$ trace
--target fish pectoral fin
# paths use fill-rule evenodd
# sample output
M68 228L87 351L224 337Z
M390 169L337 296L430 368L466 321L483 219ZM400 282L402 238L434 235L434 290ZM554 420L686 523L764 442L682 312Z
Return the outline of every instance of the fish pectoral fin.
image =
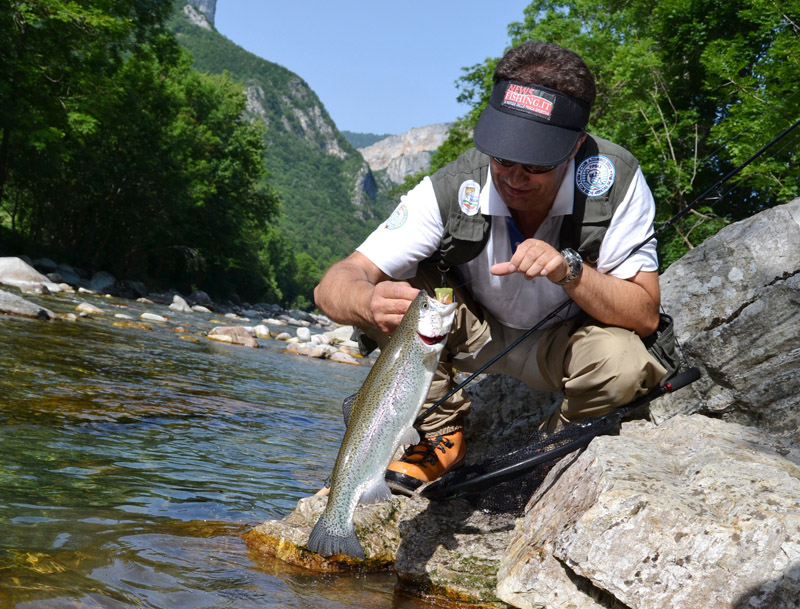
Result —
M380 477L371 480L359 500L359 504L363 504L376 503L382 501L390 501L392 497L392 494L390 489L383 478L384 472L381 472Z
M418 431L414 427L410 427L402 433L399 439L399 445L417 445L420 441L420 437Z
M349 422L350 415L352 411L355 402L356 394L352 394L344 399L342 404L343 418L345 426L348 426Z

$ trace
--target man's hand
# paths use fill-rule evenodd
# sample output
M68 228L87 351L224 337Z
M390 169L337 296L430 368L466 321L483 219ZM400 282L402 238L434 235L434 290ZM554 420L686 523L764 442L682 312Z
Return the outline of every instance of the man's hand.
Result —
M568 262L556 249L546 242L534 239L527 239L518 246L510 261L496 264L490 268L490 272L495 275L508 275L516 272L523 273L529 280L538 277L547 277L551 282L556 282L565 277L569 270Z
M391 335L398 327L411 303L419 293L419 289L413 287L406 282L388 281L383 281L376 284L369 305L370 311L375 324L381 332Z

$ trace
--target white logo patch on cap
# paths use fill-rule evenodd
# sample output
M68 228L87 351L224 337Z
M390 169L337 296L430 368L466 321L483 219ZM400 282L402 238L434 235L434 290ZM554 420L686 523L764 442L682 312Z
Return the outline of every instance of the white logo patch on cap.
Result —
M579 166L576 171L576 185L581 192L589 197L595 197L603 195L612 187L615 177L615 167L612 161L608 158L602 155L587 157Z
M384 224L383 227L388 230L394 230L399 228L404 225L408 218L408 209L404 203L400 203L395 209L391 215Z
M458 196L459 205L463 213L469 216L475 215L479 209L480 187L476 181L472 180L466 180L461 185L459 189Z

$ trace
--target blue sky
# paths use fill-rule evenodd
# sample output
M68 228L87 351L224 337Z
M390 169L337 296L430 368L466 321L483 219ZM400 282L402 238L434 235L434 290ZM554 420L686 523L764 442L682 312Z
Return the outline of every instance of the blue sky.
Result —
M523 20L523 10L531 0L461 1L418 0L365 2L356 0L273 2L266 0L217 0L215 26L219 32L248 51L285 67L302 77L317 94L340 130L368 133L401 133L415 127L455 120L469 109L456 101L458 91L454 83L462 74L461 68L481 63L488 57L500 57L509 42L507 27L509 23Z

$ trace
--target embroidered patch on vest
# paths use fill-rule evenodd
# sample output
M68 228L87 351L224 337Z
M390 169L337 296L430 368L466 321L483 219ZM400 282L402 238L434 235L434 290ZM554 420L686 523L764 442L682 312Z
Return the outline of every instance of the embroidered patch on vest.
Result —
M389 230L394 230L399 228L404 225L408 218L408 210L405 204L400 203L385 223L383 227Z
M472 180L466 180L461 185L459 189L458 196L459 205L463 213L469 216L475 215L479 209L480 187L476 181Z
M604 155L596 155L587 158L580 164L576 171L576 185L581 192L589 197L596 197L604 194L612 187L615 177L615 167L612 161Z

